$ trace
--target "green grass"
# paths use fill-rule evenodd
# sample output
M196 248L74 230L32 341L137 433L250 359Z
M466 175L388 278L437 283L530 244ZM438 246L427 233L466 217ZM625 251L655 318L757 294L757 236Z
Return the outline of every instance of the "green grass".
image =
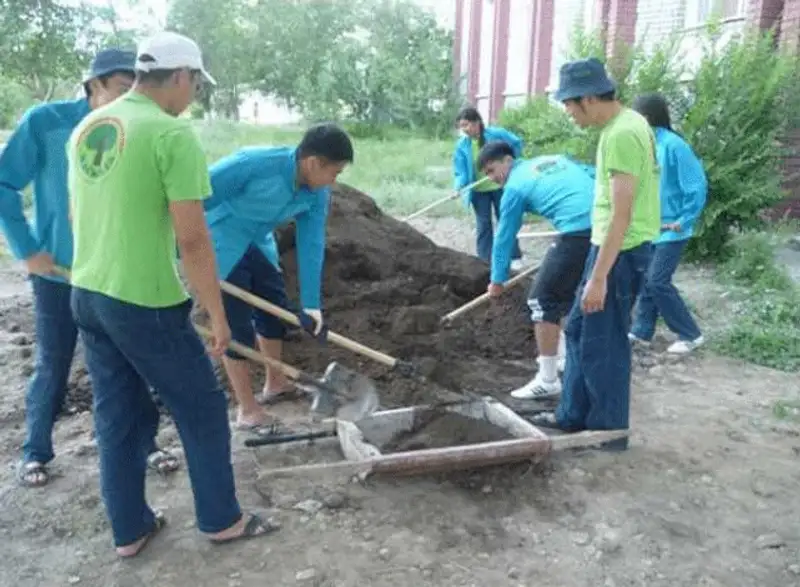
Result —
M776 265L775 258L776 236L772 234L754 233L740 236L733 243L735 253L728 261L718 267L718 277L730 286L736 310L731 319L730 328L714 342L715 349L724 354L758 364L786 371L800 371L800 290L783 267Z
M406 133L393 133L392 138L387 139L371 138L354 138L355 162L342 173L341 181L371 195L384 211L402 216L409 214L451 193L451 181L450 168L453 142L411 136ZM204 123L197 123L197 128L207 154L209 162L213 162L243 146L250 145L296 145L302 134L301 128L283 127L267 127L221 122ZM461 206L455 202L445 204L431 211L431 215L446 216L460 213Z

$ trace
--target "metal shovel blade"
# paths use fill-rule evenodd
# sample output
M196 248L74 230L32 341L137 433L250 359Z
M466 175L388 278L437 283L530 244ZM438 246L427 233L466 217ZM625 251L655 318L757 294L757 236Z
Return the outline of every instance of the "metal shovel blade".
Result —
M333 415L342 420L358 421L374 413L379 408L379 397L374 384L371 379L336 362L330 363L320 381L324 386L314 390L314 399L310 410L316 414Z

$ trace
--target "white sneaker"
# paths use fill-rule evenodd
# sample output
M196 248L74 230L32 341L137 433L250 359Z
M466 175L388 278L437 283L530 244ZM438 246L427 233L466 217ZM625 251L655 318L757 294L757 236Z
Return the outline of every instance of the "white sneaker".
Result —
M510 267L511 272L515 273L519 273L520 272L524 269L524 265L521 259L515 259L517 260L512 260Z
M690 353L700 346L705 343L703 335L692 341L678 340L668 347L667 352L673 354L686 354Z
M516 399L533 399L538 400L551 398L560 395L562 389L561 382L557 379L551 382L544 381L538 373L535 378L522 387L512 391L511 396Z
M564 356L559 356L558 359L557 368L559 373L562 374L564 373L566 360Z
M637 344L642 346L649 347L651 344L651 342L643 339L639 338L632 333L628 333L628 338L631 343Z

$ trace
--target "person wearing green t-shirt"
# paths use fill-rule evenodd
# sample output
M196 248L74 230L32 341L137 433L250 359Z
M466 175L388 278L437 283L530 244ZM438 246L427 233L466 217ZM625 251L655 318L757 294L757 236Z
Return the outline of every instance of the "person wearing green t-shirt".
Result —
M184 36L164 31L142 42L137 50L135 83L131 92L86 117L72 133L68 147L68 178L75 245L72 272L72 310L82 338L94 394L93 414L100 458L101 490L119 557L137 556L166 521L149 507L145 498L146 447L156 425L149 387L154 387L175 420L185 451L195 502L198 529L216 543L262 535L276 527L254 514L242 514L237 498L231 461L230 434L226 401L204 346L190 320L191 301L178 275L176 241L187 280L210 317L212 354L221 356L231 338L216 272L216 262L205 219L203 201L211 192L206 159L189 120L179 118L204 82L215 83L204 69L199 46Z
M596 158L595 195L592 216L591 247L575 302L564 328L567 344L562 396L556 412L542 412L534 418L535 424L565 431L628 429L629 423L631 368L631 348L628 336L633 306L644 281L651 254L651 243L660 236L659 168L657 164L655 138L647 120L636 112L624 107L616 98L616 89L599 59L592 58L566 63L560 70L559 87L555 96L579 126L601 128ZM627 438L607 443L604 448L610 450L625 450L629 444Z

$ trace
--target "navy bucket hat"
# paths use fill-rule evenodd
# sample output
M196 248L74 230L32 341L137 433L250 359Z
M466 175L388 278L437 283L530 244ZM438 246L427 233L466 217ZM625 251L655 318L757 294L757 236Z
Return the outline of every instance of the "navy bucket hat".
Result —
M588 96L598 96L610 93L616 89L614 82L609 78L603 63L596 58L589 58L566 63L559 70L559 86L553 97L560 102L578 99Z
M92 62L89 70L84 77L82 83L85 84L91 80L101 77L120 72L135 74L136 53L133 51L128 51L117 48L110 48L99 51Z

